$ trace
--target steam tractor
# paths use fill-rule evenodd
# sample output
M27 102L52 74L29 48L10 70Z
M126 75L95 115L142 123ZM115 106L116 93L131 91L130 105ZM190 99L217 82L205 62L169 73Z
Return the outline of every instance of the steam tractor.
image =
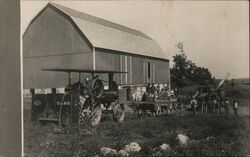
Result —
M51 122L57 123L60 125L76 124L80 125L81 122L91 122L92 126L98 125L101 119L102 111L101 105L107 108L111 107L114 120L117 122L123 122L125 114L125 110L123 102L119 99L122 92L119 92L117 83L113 79L114 74L121 73L126 73L118 71L96 70L74 69L43 69L43 71L60 72L64 72L68 73L68 84L65 88L63 93L57 93L55 88L50 94L38 94L33 90L31 91L32 95L32 111L31 118L33 121L38 120L42 123ZM104 80L99 79L97 74L108 74L108 89L104 89ZM79 81L72 83L71 78L71 73L79 73ZM82 80L80 75L83 73L91 74Z

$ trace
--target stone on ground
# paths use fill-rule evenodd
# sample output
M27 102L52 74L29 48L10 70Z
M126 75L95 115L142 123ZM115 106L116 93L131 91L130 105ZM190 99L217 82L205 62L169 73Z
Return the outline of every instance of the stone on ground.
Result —
M141 148L138 143L134 142L129 143L131 144L125 146L124 150L128 152L128 153L133 152L138 152L142 149Z
M101 154L104 156L112 156L117 155L117 151L114 149L109 148L105 147L101 148Z
M129 154L125 149L124 151L123 149L119 151L118 154L123 157L128 157L129 155Z
M160 150L165 152L170 150L171 149L169 145L165 143L164 143L160 146Z
M184 145L188 143L189 141L189 137L185 135L181 134L178 134L176 138L176 139L180 145Z

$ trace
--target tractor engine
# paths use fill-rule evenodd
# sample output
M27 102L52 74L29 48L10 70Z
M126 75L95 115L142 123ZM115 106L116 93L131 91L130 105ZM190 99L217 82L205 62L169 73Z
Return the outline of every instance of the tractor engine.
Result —
M65 89L66 92L70 92L71 91L76 92L83 96L85 95L89 95L89 96L94 98L95 99L99 99L103 101L108 101L112 102L118 99L118 86L116 82L114 81L109 83L109 88L108 90L104 90L104 85L102 80L98 79L93 79L89 81L88 81L84 84L80 83L82 82L77 82L71 85L70 83Z
M101 103L109 103L113 102L117 100L119 96L118 95L118 86L116 82L114 81L109 83L109 89L105 90L104 91L104 86L102 80L98 79L95 79L91 80L89 85L91 86L89 88L94 97L101 101Z

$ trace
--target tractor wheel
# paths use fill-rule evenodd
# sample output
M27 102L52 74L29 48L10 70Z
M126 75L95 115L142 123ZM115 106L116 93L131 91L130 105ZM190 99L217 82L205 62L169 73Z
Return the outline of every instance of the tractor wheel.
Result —
M102 114L101 106L99 105L93 109L92 114L91 122L92 126L97 126L100 122Z
M116 104L113 108L113 119L117 122L119 123L123 122L123 121L125 117L125 107L123 103L121 104Z

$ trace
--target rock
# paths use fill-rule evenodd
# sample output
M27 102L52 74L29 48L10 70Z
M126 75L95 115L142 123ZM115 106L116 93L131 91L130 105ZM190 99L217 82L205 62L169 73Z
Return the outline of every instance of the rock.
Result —
M134 142L129 143L131 144L126 145L123 149L118 152L119 155L125 157L127 157L131 154L129 153L135 153L140 151L141 149L141 148L138 143Z
M132 152L138 152L142 149L141 148L138 143L134 142L129 143L131 144L125 146L124 150L129 153Z
M184 145L188 143L189 139L188 136L182 134L178 134L176 138L176 139L180 145Z
M112 156L117 155L117 151L113 149L104 147L100 149L102 150L101 151L102 155L107 156Z
M163 143L160 147L160 150L164 152L169 151L171 150L170 146L167 144Z
M125 149L124 151L123 149L119 151L118 154L123 157L128 157L129 155L129 154Z

